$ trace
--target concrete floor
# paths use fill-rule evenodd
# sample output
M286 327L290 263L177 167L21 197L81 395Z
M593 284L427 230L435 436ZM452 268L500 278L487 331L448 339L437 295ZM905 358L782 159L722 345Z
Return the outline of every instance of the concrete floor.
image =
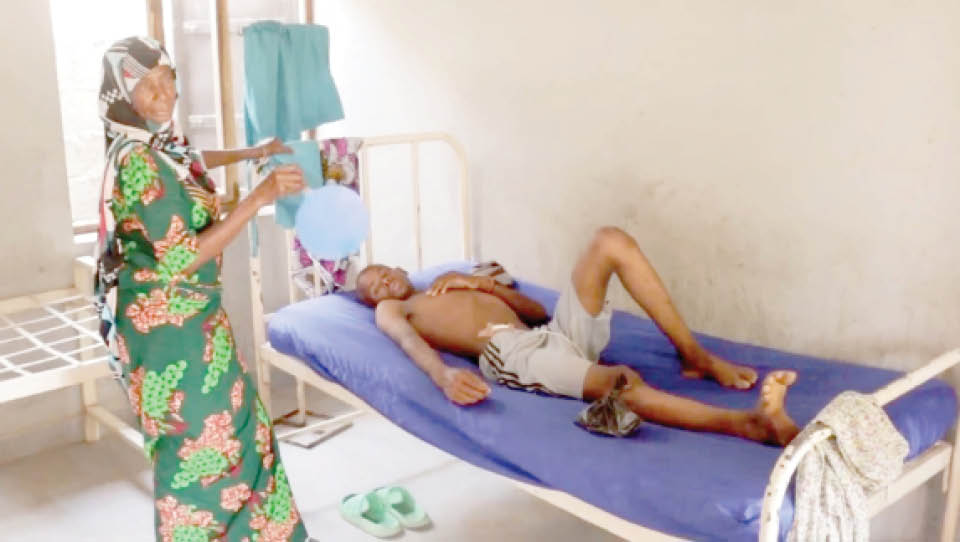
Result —
M407 434L390 423L372 415L357 419L352 427L310 450L281 443L281 454L290 475L293 490L310 535L320 541L350 542L376 540L340 519L336 505L343 496L390 484L403 484L432 516L435 525L426 530L405 532L397 541L486 542L490 541L613 542L621 539L530 496L500 477L471 466ZM105 430L102 441L62 446L0 464L0 542L136 542L153 540L152 472L142 454ZM939 477L873 519L871 538L879 542L925 542L938 539L943 504ZM275 392L275 413L287 412L293 407L293 384L280 376ZM334 414L347 408L342 404L316 394L308 396L311 410Z
M432 517L435 525L423 531L407 531L396 540L413 541L475 542L548 540L556 542L614 542L620 539L536 499L501 478L464 463L420 441L378 417L364 416L354 422L354 426L310 450L281 443L281 454L290 475L293 491L311 536L320 541L349 542L375 540L341 519L336 505L345 494L363 492L385 484L401 484L408 488ZM22 542L123 542L152 540L153 511L151 470L141 454L106 431L102 440L91 444L71 444L0 465L0 540ZM311 400L311 409L327 412L341 407L330 402ZM278 405L277 413L286 411L290 403Z

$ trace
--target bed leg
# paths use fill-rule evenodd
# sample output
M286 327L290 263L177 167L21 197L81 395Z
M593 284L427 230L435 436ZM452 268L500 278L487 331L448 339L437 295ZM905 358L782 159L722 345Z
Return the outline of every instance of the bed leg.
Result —
M957 430L957 435L954 440L953 451L951 458L951 462L945 475L948 477L946 500L941 538L941 542L955 542L957 533L958 521L958 517L960 517L960 426Z
M307 410L306 399L305 384L302 379L297 378L296 383L297 387L296 391L297 395L297 405L298 409L295 421L296 424L302 426L306 425L306 420Z
M258 364L258 372L260 376L260 380L258 383L258 392L264 406L267 411L268 415L272 415L271 394L271 363L266 355L261 355Z
M101 436L101 430L100 425L96 418L90 414L89 409L97 404L98 400L98 396L96 388L96 380L87 380L81 383L83 399L85 410L85 442L89 443L94 442L99 440Z

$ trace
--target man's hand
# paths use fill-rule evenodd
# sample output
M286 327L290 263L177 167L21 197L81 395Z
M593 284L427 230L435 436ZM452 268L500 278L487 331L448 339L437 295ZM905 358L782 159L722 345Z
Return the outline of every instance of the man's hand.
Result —
M481 377L469 370L459 368L445 367L436 382L438 386L442 388L447 398L458 405L471 405L483 401L490 392L490 388Z
M493 278L485 276L470 276L455 272L451 272L438 277L427 291L427 295L434 296L443 294L450 290L477 290L489 293L493 292L496 283Z

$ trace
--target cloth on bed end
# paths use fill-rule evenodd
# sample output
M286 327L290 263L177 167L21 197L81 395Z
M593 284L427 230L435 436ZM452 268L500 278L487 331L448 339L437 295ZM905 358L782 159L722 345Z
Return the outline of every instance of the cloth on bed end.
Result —
M872 396L851 392L844 392L830 402L796 438L801 442L822 426L831 427L836 436L818 444L802 459L796 477L796 511L795 520L788 537L789 542L821 541L840 542L868 542L870 527L866 494L884 487L900 475L905 457L909 450L908 444Z

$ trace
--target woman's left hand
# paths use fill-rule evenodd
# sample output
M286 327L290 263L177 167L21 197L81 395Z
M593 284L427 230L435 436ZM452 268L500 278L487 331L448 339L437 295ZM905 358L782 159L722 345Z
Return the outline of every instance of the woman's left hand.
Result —
M302 191L305 187L302 170L295 164L284 164L273 170L264 181L257 185L251 194L259 207L269 205L279 198Z
M266 158L278 154L292 154L293 150L287 146L280 140L275 137L268 142L257 147L259 158Z

